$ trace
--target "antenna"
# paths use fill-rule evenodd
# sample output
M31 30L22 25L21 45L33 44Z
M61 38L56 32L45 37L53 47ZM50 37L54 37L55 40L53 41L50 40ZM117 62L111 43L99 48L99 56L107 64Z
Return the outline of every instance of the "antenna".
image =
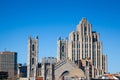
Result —
M5 53L6 52L6 48L4 48Z

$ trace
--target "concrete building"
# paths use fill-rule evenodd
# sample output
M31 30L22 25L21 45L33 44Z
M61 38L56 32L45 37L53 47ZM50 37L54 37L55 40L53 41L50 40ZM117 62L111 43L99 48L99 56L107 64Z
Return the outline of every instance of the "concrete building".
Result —
M94 67L93 72L92 70L93 73L94 74L88 77L92 78L96 77L96 78L101 75L102 75L107 72L107 57L103 55L102 48L102 42L100 41L100 37L99 33L98 33L94 31L92 31L92 25L85 19L87 18L82 18L82 19L78 25L77 24L77 28L76 30L71 32L69 35L69 40L65 39L63 39L59 38L57 42L57 62L58 62L66 58L67 59L69 59L74 62L74 63L79 61L79 60L83 61L81 60L87 60L85 61L89 60L91 65L92 66ZM85 71L84 73L86 74ZM86 69L87 71L87 68Z
M108 72L107 66L108 68L107 64L108 66L107 59L107 55L102 55L102 68L104 71L104 73Z
M38 61L38 36L34 38L29 37L28 42L28 62L27 75L28 78L33 77L37 77L37 73Z
M3 72L7 73L8 75L8 80L16 80L17 74L17 53L16 52L12 52L7 51L3 52L0 52L0 73Z
M54 66L56 62L56 58L52 57L44 57L46 58L42 58L41 61L41 70L40 68L41 75L43 78L43 80L54 80L54 76L55 78L54 73L55 75L54 70Z

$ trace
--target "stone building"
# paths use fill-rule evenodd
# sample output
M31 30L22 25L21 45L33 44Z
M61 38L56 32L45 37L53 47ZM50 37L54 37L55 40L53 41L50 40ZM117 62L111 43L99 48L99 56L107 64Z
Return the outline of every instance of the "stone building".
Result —
M57 49L58 55L57 53L58 57L57 55L57 61L59 61L67 58L68 56L68 42L67 38L63 40L62 41L60 37L57 42Z
M56 58L52 57L44 57L46 58L42 58L40 63L41 67L40 65L39 70L40 74L39 77L43 77L43 80L54 80L54 76L55 78L54 73L55 75L54 71L54 67L56 62Z
M37 73L38 61L38 36L34 38L29 37L28 42L28 61L27 74L28 79L29 78L33 77L37 77Z
M79 66L70 60L66 58L66 59L61 60L55 64L55 70L54 68L55 74L55 80L74 80L85 79L85 77L84 73L80 67L79 69Z
M52 57L50 57L42 58L40 63L38 63L38 37L34 38L36 39L29 38L28 43L28 74L27 72L28 77L32 77L34 78L38 77L42 77L43 80L79 80L84 79L89 80L93 78L97 78L105 73L107 73L107 56L103 54L102 46L102 42L100 40L100 36L98 32L92 31L92 25L85 19L87 18L83 18L77 26L76 30L71 32L69 35L69 38L64 39L58 38L57 45L57 59Z
M85 69L79 68L83 70L85 75L90 75L85 77L88 79L91 78L96 78L101 75L102 75L107 72L107 57L103 54L102 49L102 42L100 41L100 37L99 33L98 33L94 31L92 31L92 25L85 19L87 18L83 18L77 26L77 29L76 30L71 32L69 35L69 40L65 39L63 39L59 38L57 42L57 62L60 63L58 62L65 59L65 58L70 60L75 63L79 61L81 61L83 65L84 62L85 64L89 63L91 66L91 68L87 67L87 66L88 65L84 66L84 68ZM90 72L90 68L91 70L92 74L91 75L87 74ZM78 64L77 64L78 66L80 65ZM87 71L89 72L86 72Z

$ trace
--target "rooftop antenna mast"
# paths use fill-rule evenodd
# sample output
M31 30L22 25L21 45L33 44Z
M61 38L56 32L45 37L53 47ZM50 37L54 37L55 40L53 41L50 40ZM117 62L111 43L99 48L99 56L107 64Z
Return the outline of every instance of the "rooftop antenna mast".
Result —
M4 48L5 53L6 52L6 48Z

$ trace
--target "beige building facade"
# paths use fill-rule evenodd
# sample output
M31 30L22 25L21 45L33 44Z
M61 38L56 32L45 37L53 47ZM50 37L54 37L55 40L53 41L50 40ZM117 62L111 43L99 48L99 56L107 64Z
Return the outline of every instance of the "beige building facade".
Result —
M84 73L80 67L79 69L79 65L78 67L75 63L68 59L64 59L60 61L55 64L55 70L54 68L55 72L55 80L75 80L84 79L85 76Z
M91 71L89 70L91 69L92 73L93 74L89 77L92 78L97 78L99 76L105 74L103 73L107 73L107 59L106 55L103 54L102 46L102 42L100 41L100 37L99 33L95 32L97 31L92 31L92 25L85 19L87 18L82 18L82 19L78 25L77 26L76 30L71 32L69 35L69 40L67 39L63 39L59 38L57 42L57 62L58 62L65 59L66 57L66 59L70 59L71 61L75 63L79 61L79 60L84 61L82 60L89 61L92 67L91 68L87 70ZM87 69L87 66L84 70L84 74ZM82 63L84 63L83 61ZM79 64L78 65L79 67Z

